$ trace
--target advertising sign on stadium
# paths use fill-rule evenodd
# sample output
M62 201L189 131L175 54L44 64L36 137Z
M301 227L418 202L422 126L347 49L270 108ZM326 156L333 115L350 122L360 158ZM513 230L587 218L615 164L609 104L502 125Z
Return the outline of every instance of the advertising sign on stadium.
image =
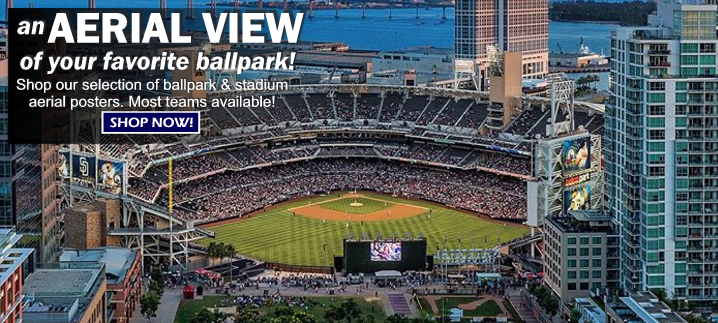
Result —
M99 159L99 163L96 163L96 157L73 153L72 158L72 163L70 163L70 151L63 151L59 153L58 175L63 178L68 178L72 177L76 182L85 185L93 184L97 183L97 188L109 193L118 194L121 192L124 178L124 162L105 159Z
M70 155L69 151L60 152L59 161L58 172L61 177L66 178L70 177L83 182L94 182L95 166L95 157L76 154L72 154L72 163L70 163Z
M561 159L564 174L589 169L591 166L590 157L591 153L590 148L590 137L573 139L564 141L562 150Z
M472 60L466 60L456 59L455 62L455 72L458 73L471 73L471 74L475 73L475 62Z
M570 177L564 179L564 187L569 187L581 184L590 181L592 173L585 173L583 174L582 174Z
M124 163L122 162L99 159L99 168L97 174L97 178L98 188L110 193L117 194L121 192L123 180Z
M575 187L568 189L564 190L564 211L571 211L586 210L590 208L590 197L591 187L588 185L580 187Z

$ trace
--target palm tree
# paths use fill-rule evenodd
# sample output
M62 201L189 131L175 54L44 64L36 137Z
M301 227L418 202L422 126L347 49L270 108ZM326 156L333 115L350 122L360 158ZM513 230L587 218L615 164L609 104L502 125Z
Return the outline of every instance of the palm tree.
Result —
M207 255L210 259L211 262L213 258L215 258L219 256L219 243L215 241L213 241L208 244L206 252Z
M231 282L233 278L232 274L233 270L233 264L232 266L234 255L236 252L235 247L230 243L229 243L224 246L225 256L229 257L230 263L230 280Z

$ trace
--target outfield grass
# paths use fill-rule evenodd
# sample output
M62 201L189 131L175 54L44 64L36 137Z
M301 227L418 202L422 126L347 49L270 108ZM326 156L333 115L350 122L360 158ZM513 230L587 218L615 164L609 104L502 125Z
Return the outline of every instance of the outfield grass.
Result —
M355 214L365 214L383 210L392 207L394 203L387 203L373 199L361 198L353 198L344 198L319 204L320 207L332 210ZM362 206L351 206L350 204L355 202L363 204Z
M315 266L329 266L333 264L333 255L342 255L342 240L351 232L355 238L361 237L363 231L374 237L379 233L386 238L394 234L401 237L407 232L414 236L422 235L428 239L428 252L434 254L438 245L444 248L444 236L450 249L458 248L458 237L461 236L461 248L483 248L485 236L489 246L496 244L497 240L506 241L529 233L528 228L512 226L485 220L469 214L423 202L395 198L372 193L362 192L366 196L393 202L423 206L431 209L431 215L427 213L403 219L382 221L361 222L350 222L348 229L344 221L324 221L293 214L288 209L308 204L307 200L296 201L254 216L250 219L233 222L208 228L216 234L215 240L233 244L238 253L260 260L287 264ZM311 198L312 203L338 198L335 193L331 196ZM212 239L205 239L200 242L207 244ZM326 253L322 247L326 243Z

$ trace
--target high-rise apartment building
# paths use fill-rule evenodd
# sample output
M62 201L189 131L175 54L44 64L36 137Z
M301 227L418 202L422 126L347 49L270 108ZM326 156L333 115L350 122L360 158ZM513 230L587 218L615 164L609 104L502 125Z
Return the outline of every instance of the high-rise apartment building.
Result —
M12 180L13 176L12 165L12 148L8 141L8 86L0 86L0 226L6 226L13 225L12 188Z
M662 0L655 16L649 17L649 27L621 28L613 33L611 40L611 86L612 98L605 108L605 161L607 176L607 206L622 230L622 286L634 291L665 288L671 297L685 298L692 301L718 300L718 153L718 77L716 73L716 14L718 7L713 4L684 4Z
M487 1L465 0L457 0L455 12L456 21L455 34L455 55L456 59L472 60L481 66L484 71L488 64L487 46L493 46L502 51L521 52L523 57L522 76L532 78L544 76L548 71L548 0L491 0Z

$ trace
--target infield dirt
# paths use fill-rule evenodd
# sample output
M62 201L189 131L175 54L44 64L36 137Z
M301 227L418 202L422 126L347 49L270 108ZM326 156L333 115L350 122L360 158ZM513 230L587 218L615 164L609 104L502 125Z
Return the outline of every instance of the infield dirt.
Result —
M382 221L402 219L415 216L425 212L429 209L423 207L399 203L387 202L392 205L382 210L361 214L338 211L322 207L322 204L344 199L359 198L370 199L384 202L384 200L376 199L359 194L346 194L339 198L328 200L313 204L292 208L288 210L298 215L317 219L335 221L349 221L353 222L368 221Z

